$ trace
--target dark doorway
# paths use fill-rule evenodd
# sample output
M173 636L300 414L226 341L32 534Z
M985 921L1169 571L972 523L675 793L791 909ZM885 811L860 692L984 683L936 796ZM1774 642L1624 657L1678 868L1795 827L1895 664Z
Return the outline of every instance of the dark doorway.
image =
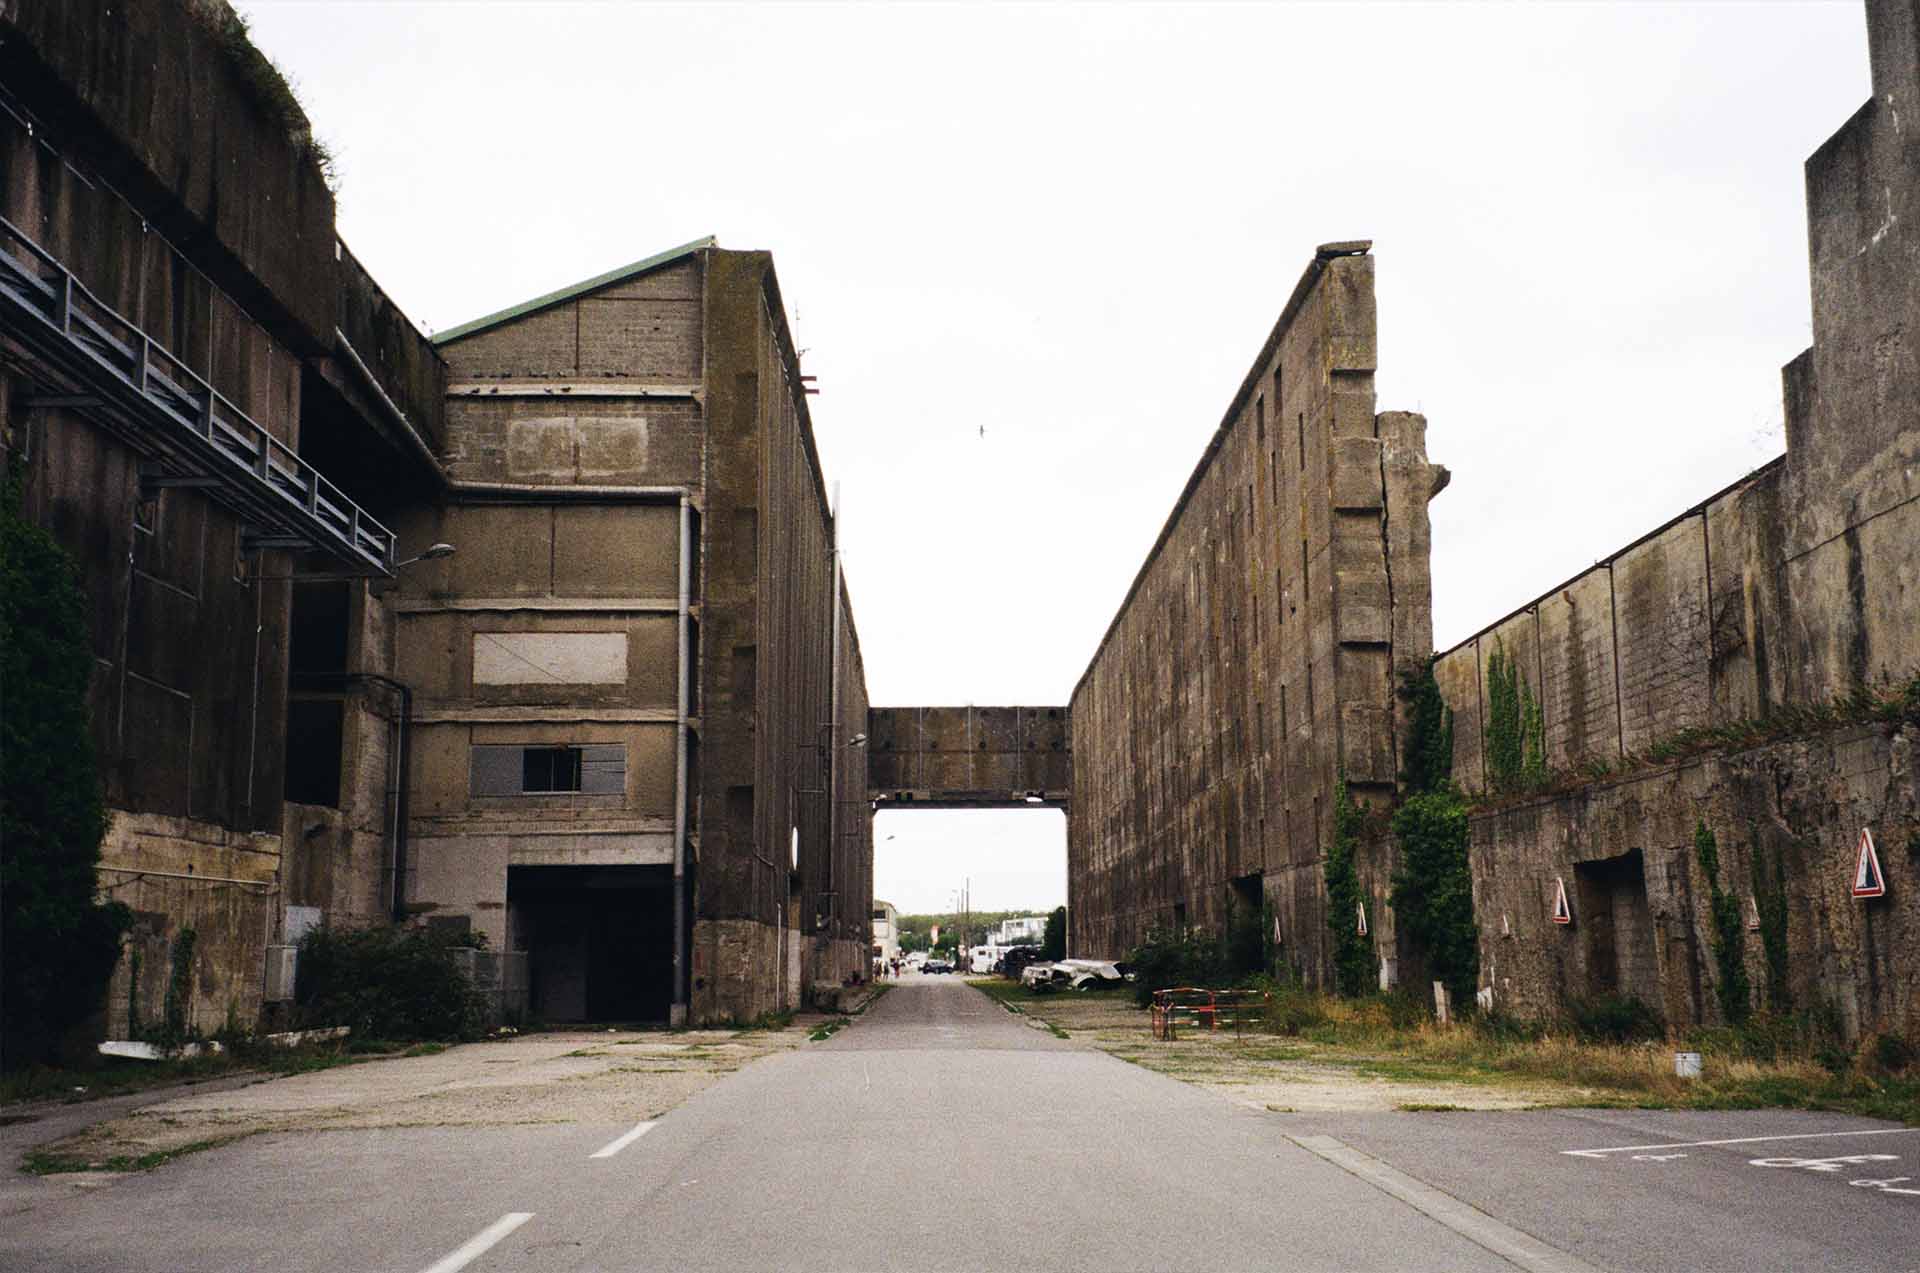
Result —
M528 954L529 1010L534 1017L549 1022L592 1021L666 1021L670 1012L672 967L672 913L671 868L661 866L579 867L529 867L509 868L508 901L512 945Z
M1647 900L1643 855L1638 849L1619 856L1575 865L1578 910L1577 920L1584 930L1589 993L1596 996L1632 996L1654 1007L1661 1003L1654 926Z

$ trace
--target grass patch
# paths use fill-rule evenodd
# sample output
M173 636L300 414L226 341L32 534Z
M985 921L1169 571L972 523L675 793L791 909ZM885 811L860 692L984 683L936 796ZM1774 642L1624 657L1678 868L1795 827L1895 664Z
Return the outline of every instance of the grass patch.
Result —
M1878 1035L1850 1045L1840 1042L1831 1014L1760 1015L1739 1028L1699 1028L1670 1039L1646 1037L1646 1023L1615 1005L1561 1022L1524 1022L1496 1015L1475 1015L1445 1029L1434 1023L1421 1001L1405 994L1343 999L1280 983L1261 983L1273 996L1263 1027L1239 1035L1183 1032L1175 1043L1148 1041L1148 1013L1130 1010L1090 1022L1074 1010L1082 995L1037 995L1005 981L977 987L1011 1011L1086 1034L1117 1058L1173 1076L1225 1087L1252 1079L1337 1082L1343 1073L1359 1081L1459 1089L1463 1105L1508 1088L1530 1104L1563 1107L1701 1109L1789 1108L1853 1114L1920 1126L1920 1058L1906 1038ZM1674 1075L1675 1050L1701 1052L1703 1076L1692 1081ZM1448 1103L1443 1094L1409 1093L1415 1107Z
M141 1155L114 1155L98 1159L55 1152L33 1151L23 1157L22 1170L36 1176L92 1171L133 1172L148 1171L180 1157L234 1143L257 1133L250 1131L195 1142L165 1150L156 1151Z
M840 1016L828 1020L815 1028L808 1036L810 1042L819 1042L827 1039L851 1023L851 1017L845 1016Z

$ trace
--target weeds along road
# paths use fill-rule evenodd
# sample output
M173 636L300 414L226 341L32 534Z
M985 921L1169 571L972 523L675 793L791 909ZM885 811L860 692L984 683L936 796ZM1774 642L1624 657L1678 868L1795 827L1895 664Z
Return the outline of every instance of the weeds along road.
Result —
M955 978L903 981L853 1025L818 1043L798 1027L736 1056L741 1066L667 1111L628 1121L642 1100L616 1097L619 1070L654 1067L679 1035L620 1036L567 1050L550 1037L454 1050L440 1057L442 1081L395 1104L410 1062L381 1062L161 1106L141 1118L207 1118L217 1105L354 1107L359 1087L387 1092L379 1119L312 1119L83 1188L60 1176L12 1182L0 1196L0 1270L249 1269L448 1273L460 1270L819 1269L1453 1269L1714 1268L1744 1249L1743 1267L1786 1267L1753 1225L1779 1203L1796 1226L1800 1267L1908 1267L1915 1197L1850 1181L1894 1178L1920 1147L1900 1129L1822 1116L1624 1113L1281 1115L1161 1076L1017 1018ZM1713 1120L1747 1120L1769 1134L1874 1135L1655 1152L1698 1156L1643 1162L1641 1145L1712 1140ZM506 1108L499 1119L434 1124L435 1106L468 1111L477 1103ZM1816 1217L1837 1205L1854 1241L1824 1241ZM1746 1166L1749 1157L1825 1163L1831 1168ZM481 1101L489 1070L520 1071ZM649 1063L606 1058L655 1048ZM513 1107L553 1121L511 1122ZM1687 1123L1670 1138L1661 1119ZM332 1085L300 1095L307 1079Z

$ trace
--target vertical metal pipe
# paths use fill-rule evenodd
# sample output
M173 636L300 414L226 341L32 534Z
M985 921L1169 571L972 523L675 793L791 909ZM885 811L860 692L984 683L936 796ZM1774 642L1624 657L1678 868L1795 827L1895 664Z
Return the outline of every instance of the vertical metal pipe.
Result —
M839 729L841 722L841 639L840 485L837 480L833 486L829 530L831 545L831 634L829 678L830 698L827 743L829 750L827 888L832 899L826 934L826 949L830 951L840 922L843 903L837 886L840 869L840 759ZM864 957L855 968L864 968ZM821 940L816 926L815 940Z
M687 921L685 867L688 797L688 735L690 656L690 633L689 622L692 550L690 539L691 518L689 496L683 491L679 506L679 537L676 687L676 767L673 866L673 932L672 973L673 983L670 1024L677 1026L686 1024L688 1015L688 993L685 960Z

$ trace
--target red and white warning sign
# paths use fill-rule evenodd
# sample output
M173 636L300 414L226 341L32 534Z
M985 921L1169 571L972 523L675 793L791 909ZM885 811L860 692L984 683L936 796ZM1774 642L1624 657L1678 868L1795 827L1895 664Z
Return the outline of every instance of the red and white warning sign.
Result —
M1368 930L1366 913L1364 902L1356 903L1357 919L1356 934L1362 936L1367 936Z
M1851 891L1854 897L1880 897L1886 892L1884 877L1869 828L1863 827L1858 844L1855 873Z
M1568 925L1572 923L1572 917L1563 877L1556 877L1554 897L1551 914L1552 921L1557 924Z

